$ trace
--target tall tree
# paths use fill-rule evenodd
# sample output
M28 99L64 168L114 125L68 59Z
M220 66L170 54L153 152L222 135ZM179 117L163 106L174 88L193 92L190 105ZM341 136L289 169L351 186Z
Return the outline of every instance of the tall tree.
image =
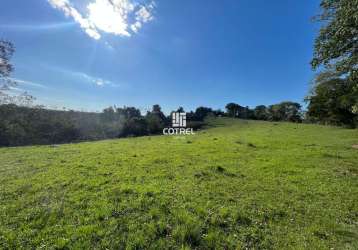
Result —
M241 106L235 103L228 103L225 107L228 115L231 117L238 117L239 113L239 110Z
M334 120L339 123L346 123L350 121L357 124L358 108L358 10L358 0L321 0L321 6L322 12L317 18L323 25L318 36L315 41L314 52L314 57L311 63L314 70L324 67L324 71L315 83L312 93L307 99L309 102L314 101L314 103L309 103L308 114L321 121L327 121ZM327 112L317 113L318 107L325 108L332 107L332 105L340 108L331 109ZM334 81L332 77L327 78L328 74L336 76ZM337 97L330 100L333 96ZM353 119L349 118L353 115ZM345 114L348 116L341 116Z
M151 112L147 112L145 119L146 119L146 123L148 128L148 132L152 134L155 134L161 132L167 123L167 119L163 112L162 111L160 105L156 104L157 105L153 105L152 110Z
M260 106L256 106L254 110L254 115L255 119L260 120L268 120L269 116L269 113L267 107L264 105L258 105Z
M15 51L15 47L11 42L0 40L0 105L5 104L14 103L19 105L26 106L32 103L34 99L32 96L25 92L15 94L14 92L16 85L17 87L17 82L10 78L10 76L14 69L13 65L10 62L12 56Z
M326 124L343 125L348 125L353 127L356 122L356 118L357 116L352 108L356 100L353 95L352 84L347 83L347 79L341 78L334 72L322 72L315 78L315 87L310 95L306 99L309 103L308 107L307 118L312 121Z
M210 114L214 112L213 111L211 108L207 107L206 107L200 106L202 107L198 107L195 111L195 120L202 121L203 121L205 117L206 117Z
M335 70L341 74L349 74L351 78L357 77L358 55L358 0L322 0L321 5L322 13L317 18L323 25L318 36L315 41L314 53L314 57L311 63L314 69L317 69L320 65L328 66L332 66Z
M270 105L268 109L269 113L269 119L273 121L286 121L297 122L301 122L301 105L298 103L286 101L287 102L282 102L278 104Z

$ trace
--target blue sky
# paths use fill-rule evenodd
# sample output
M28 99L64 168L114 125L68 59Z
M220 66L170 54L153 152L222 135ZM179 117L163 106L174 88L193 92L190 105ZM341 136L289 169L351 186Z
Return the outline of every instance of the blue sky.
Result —
M313 42L319 27L310 19L319 12L319 0L300 0L224 0L220 1L208 0L156 0L152 1L114 0L3 0L0 18L0 38L12 41L17 49L13 59L15 71L12 77L19 80L19 87L26 90L37 98L37 102L52 107L64 107L82 110L99 110L110 105L139 107L143 110L158 102L166 112L181 106L190 111L200 105L223 109L228 102L234 102L252 107L261 104L267 105L286 100L302 102L310 87L310 81L314 75L309 64L312 54Z

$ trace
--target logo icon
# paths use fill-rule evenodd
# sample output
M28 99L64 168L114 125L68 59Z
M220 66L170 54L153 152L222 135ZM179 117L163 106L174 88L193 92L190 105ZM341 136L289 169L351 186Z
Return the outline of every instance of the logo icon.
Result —
M166 135L194 135L194 133L193 128L186 128L187 124L187 122L186 113L182 112L173 112L172 115L172 127L163 129L163 134Z
M174 112L172 114L172 127L186 127L186 113Z

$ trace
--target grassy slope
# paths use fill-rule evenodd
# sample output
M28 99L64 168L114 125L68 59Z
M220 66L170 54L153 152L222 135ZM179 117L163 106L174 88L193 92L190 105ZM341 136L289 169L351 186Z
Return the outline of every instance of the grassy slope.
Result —
M235 121L222 119L214 122L219 126L198 133L194 136L178 137L160 136L125 139L67 145L54 148L47 146L11 148L0 149L0 248L38 247L49 248L56 247L85 249L92 248L167 248L234 248L238 247L299 249L358 248L358 150L351 147L358 142L358 131L338 128L296 124Z

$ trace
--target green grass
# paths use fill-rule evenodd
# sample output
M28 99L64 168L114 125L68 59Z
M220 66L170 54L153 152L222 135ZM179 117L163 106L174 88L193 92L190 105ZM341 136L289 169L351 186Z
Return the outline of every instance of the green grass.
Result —
M44 146L9 148L0 148L0 249L148 249L358 249L358 150L351 146L358 143L358 131L339 128L300 124L274 123L220 119L211 122L211 128L199 132L193 136L157 136L63 145L56 147Z

